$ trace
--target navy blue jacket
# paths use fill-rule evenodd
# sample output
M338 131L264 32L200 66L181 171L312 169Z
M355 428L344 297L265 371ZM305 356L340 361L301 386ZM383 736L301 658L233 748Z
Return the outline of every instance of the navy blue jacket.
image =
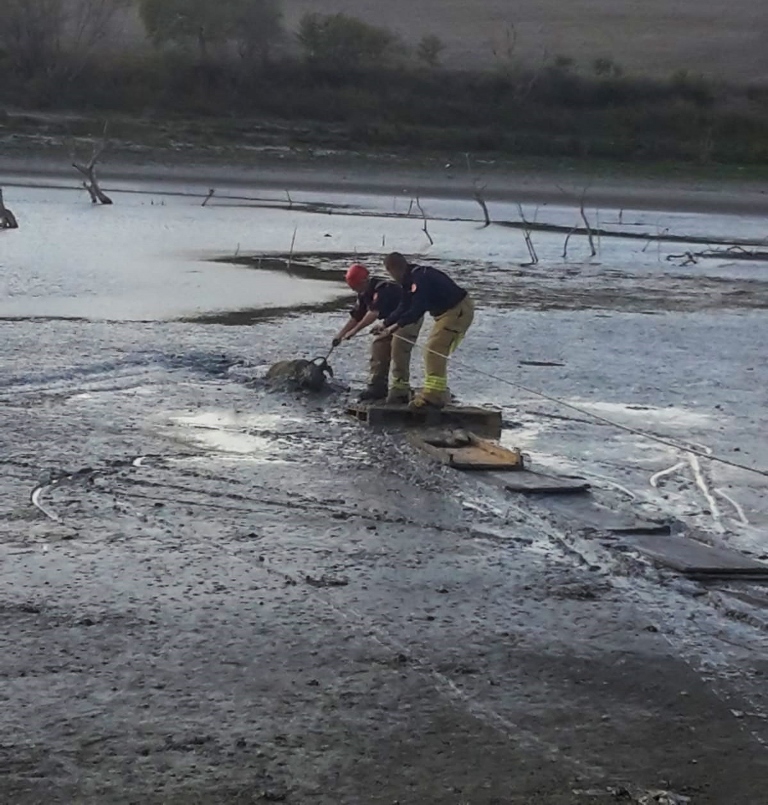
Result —
M395 283L377 278L371 278L363 291L359 293L356 304L349 315L356 321L360 322L369 311L377 311L379 319L385 319L393 313L400 305L404 296L403 289Z
M409 265L409 269L402 281L404 296L402 302L394 312L385 318L385 325L390 326L394 324L403 327L416 322L427 312L436 318L456 306L466 298L467 292L453 281L450 277L440 270L427 266Z

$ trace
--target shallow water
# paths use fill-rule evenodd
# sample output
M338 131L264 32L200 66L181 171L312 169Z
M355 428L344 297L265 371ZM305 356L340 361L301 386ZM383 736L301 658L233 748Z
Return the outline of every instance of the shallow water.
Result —
M237 254L240 249L266 248L276 240L269 221L261 221L255 211L247 209L200 207L200 201L174 197L166 199L116 193L114 207L91 206L82 193L65 190L17 188L13 194L21 229L4 233L0 242L0 318L83 318L93 320L166 320L245 308L265 309L329 301L345 291L335 280L319 283L270 271L256 272L220 262L211 262L210 258Z

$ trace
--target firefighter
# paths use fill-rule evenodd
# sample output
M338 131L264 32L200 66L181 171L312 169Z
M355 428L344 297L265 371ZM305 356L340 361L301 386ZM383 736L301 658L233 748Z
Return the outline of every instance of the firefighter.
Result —
M388 273L403 289L404 294L400 307L384 319L382 335L399 336L412 340L405 334L409 327L428 311L435 320L425 348L425 374L424 389L410 404L411 409L418 410L430 407L443 407L449 400L447 377L447 357L454 352L463 339L474 318L474 304L468 293L443 272L432 267L410 264L401 253L391 253L385 259L384 264ZM402 339L395 337L395 343Z
M380 334L375 337L371 347L370 370L367 387L359 396L360 401L385 400L389 403L408 403L410 399L410 361L414 343L418 337L423 321L422 315L402 329L407 340L395 339L389 334ZM392 282L371 276L367 268L360 264L354 264L348 269L345 279L350 288L357 293L358 297L349 319L332 341L333 347L337 346L344 340L349 340L372 324L378 319L382 320L393 313L400 305L404 295L400 286ZM391 385L389 382L391 366Z

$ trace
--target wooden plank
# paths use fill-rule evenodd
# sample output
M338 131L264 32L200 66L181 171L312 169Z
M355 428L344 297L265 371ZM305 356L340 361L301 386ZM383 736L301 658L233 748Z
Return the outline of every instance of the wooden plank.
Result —
M584 496L577 499L551 499L546 502L547 510L575 527L586 528L609 535L621 536L647 534L671 534L670 520L660 510L654 515L646 516L645 512L640 513L633 504L627 501L613 502L609 505L604 504L590 496Z
M577 494L589 492L590 484L580 479L560 478L526 470L522 470L505 476L500 480L506 491L528 494Z
M639 535L628 538L627 543L656 562L692 578L703 579L730 579L735 578L768 579L768 565L753 560L736 551L726 548L715 548L687 536L669 536Z
M355 404L347 408L348 414L372 427L433 428L462 428L492 439L499 439L502 431L502 412L498 409L449 405L442 409L431 409L423 411L412 411L406 405L378 404L367 405Z
M474 434L462 430L435 434L412 434L410 440L412 444L440 462L459 470L522 470L523 466L522 456L518 450L509 450L491 441L483 439Z

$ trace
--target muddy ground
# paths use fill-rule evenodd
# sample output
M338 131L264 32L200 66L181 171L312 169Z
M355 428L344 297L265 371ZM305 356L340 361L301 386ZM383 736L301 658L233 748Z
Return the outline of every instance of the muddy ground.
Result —
M10 803L410 803L556 805L656 802L762 805L767 797L768 594L758 583L688 581L641 558L624 532L669 524L757 558L768 558L765 477L710 462L591 420L589 412L755 467L766 467L765 264L734 259L667 260L681 245L604 236L595 259L581 235L563 261L561 232L536 233L541 264L529 267L522 234L501 226L481 230L448 200L427 202L436 246L428 248L418 219L385 216L393 201L349 199L356 212L199 205L151 187L147 196L118 192L114 209L94 210L78 195L26 189L13 204L23 230L2 235L0 422L0 607L1 631L0 801ZM343 389L315 399L268 392L261 381L267 365L280 358L323 353L345 313L322 308L346 304L337 273L355 253L372 261L386 241L460 276L481 303L481 313L452 370L452 390L463 400L503 407L506 443L525 448L534 468L584 477L594 485L590 499L521 498L427 461L398 434L372 433L345 417ZM666 229L688 236L691 251L700 239L760 240L760 220L727 216L646 217L635 212L620 223L657 236ZM363 382L367 344L361 338L333 356L338 379L355 391ZM291 298L280 303L287 268L272 262L298 231ZM577 404L585 413L566 410L508 382ZM572 209L539 214L554 225L572 220ZM238 306L216 285L236 282ZM617 209L600 215L618 228Z

